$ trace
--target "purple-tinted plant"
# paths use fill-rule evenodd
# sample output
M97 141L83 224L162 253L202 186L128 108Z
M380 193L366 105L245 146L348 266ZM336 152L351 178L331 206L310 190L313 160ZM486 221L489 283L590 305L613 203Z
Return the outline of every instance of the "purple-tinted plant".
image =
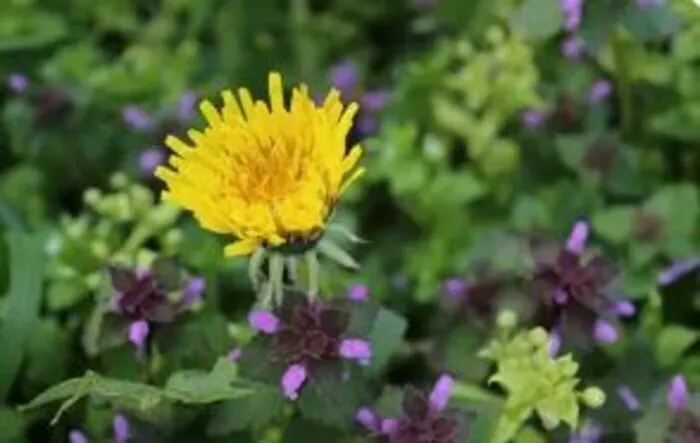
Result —
M143 350L151 333L152 325L169 323L175 320L178 315L184 312L197 300L202 296L205 288L205 281L200 278L193 278L184 283L177 282L174 287L172 282L165 282L158 279L152 270L136 270L113 266L108 269L112 285L116 292L112 312L128 321L127 337L139 350ZM173 297L172 292L178 293L178 297Z
M29 80L25 74L19 73L13 73L8 76L7 81L7 86L9 90L16 94L21 94L26 92L29 88L30 84Z
M249 324L262 334L270 336L272 340L269 346L268 357L271 362L281 362L286 367L280 381L283 394L290 399L297 399L303 386L307 380L312 380L317 366L326 362L336 362L342 360L354 361L362 365L369 364L372 354L370 342L348 334L349 313L317 299L311 299L301 296L289 296L292 302L273 312L259 309L253 310L249 315Z
M167 154L161 145L168 135L181 135L185 129L186 125L194 116L198 95L191 91L187 91L180 98L176 106L161 113L152 114L140 106L133 104L128 105L122 108L121 113L122 121L134 131L150 135L150 147L139 153L138 164L140 171L149 177L157 167L165 161Z
M437 381L432 391L428 395L412 387L405 388L402 406L402 415L397 418L383 418L379 416L371 409L367 407L360 408L356 414L356 419L372 437L382 439L391 443L419 443L423 442L438 443L453 443L464 442L467 434L467 421L464 417L460 417L460 411L446 409L452 391L453 379L447 375L442 375Z
M586 222L576 222L565 246L552 250L544 250L539 259L530 282L531 287L540 304L537 317L537 322L550 330L556 328L565 336L572 327L583 331L587 337L593 337L601 343L611 343L618 340L618 332L608 319L617 316L629 316L634 314L634 305L625 301L612 299L612 294L617 273L613 266L597 253L588 257L584 254L589 232L589 228Z
M700 441L700 417L688 408L689 394L686 382L682 375L676 375L670 380L666 394L666 403L672 414L670 433L670 441L674 443L694 443Z
M384 107L389 99L389 92L383 89L373 90L362 90L360 86L360 69L356 62L348 59L343 59L332 67L329 72L330 81L334 88L338 89L345 100L354 100L360 102L360 113L357 118L357 129L361 135L367 136L375 134L379 129L379 123L377 115Z

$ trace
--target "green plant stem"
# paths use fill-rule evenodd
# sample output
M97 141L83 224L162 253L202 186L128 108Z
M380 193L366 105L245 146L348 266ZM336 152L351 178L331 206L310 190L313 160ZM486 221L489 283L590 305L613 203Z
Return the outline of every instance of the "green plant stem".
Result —
M633 127L633 116L634 102L632 92L632 86L628 68L629 65L626 54L626 48L627 44L622 28L616 28L613 33L612 46L614 57L615 72L617 79L617 87L619 92L621 113L621 126L623 134L627 135L631 134Z
M315 49L313 41L309 32L310 10L308 0L291 0L290 18L293 33L295 54L300 77L304 79L309 79L315 71Z

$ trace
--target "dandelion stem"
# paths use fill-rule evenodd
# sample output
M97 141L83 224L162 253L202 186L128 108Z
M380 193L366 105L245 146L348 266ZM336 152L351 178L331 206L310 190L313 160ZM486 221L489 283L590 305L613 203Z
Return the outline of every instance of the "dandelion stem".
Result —
M290 19L294 32L294 42L299 73L302 78L311 78L315 69L315 53L313 41L309 32L310 10L308 0L291 0Z
M319 278L320 268L316 251L312 250L305 254L306 261L308 270L309 282L309 296L314 299L317 296L319 287Z
M613 34L612 45L614 57L615 71L619 90L621 119L621 126L624 133L630 134L632 130L634 105L632 93L632 86L628 69L629 64L626 55L626 49L627 43L622 29L618 27Z

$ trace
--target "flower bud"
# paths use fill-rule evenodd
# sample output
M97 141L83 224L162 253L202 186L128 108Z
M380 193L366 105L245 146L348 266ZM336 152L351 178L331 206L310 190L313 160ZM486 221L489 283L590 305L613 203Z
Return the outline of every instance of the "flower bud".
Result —
M606 399L606 395L603 390L597 387L587 387L581 395L581 399L585 405L591 408L599 408L604 404Z

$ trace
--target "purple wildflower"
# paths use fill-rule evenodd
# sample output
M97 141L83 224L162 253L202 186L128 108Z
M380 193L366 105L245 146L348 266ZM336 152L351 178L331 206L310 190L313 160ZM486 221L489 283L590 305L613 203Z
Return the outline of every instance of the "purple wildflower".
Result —
M444 413L453 387L453 379L449 376L443 375L438 380L431 393L426 395L412 388L408 388L405 392L402 406L403 414L400 418L390 418L382 419L367 408L362 408L357 411L356 418L373 436L383 435L388 438L391 443L429 442L434 443L454 443L458 442L459 425L458 421Z
M586 337L593 337L608 344L617 338L617 333L609 323L600 320L600 316L609 314L615 305L609 296L609 290L615 279L616 273L612 266L598 254L586 259L583 256L589 232L588 224L578 221L574 226L565 246L553 249L547 247L534 251L542 257L537 259L534 273L529 282L530 289L540 303L537 314L537 323L549 328L561 326L574 326L584 330Z
M370 113L374 113L380 111L386 104L389 98L389 92L385 90L376 90L374 91L368 91L363 94L360 99L360 103L363 110Z
M129 423L126 418L122 415L116 415L113 421L114 441L116 443L127 443L130 436L130 427Z
M339 348L339 354L345 359L358 361L362 365L367 365L370 363L371 355L371 346L367 341L359 339L345 339L341 341Z
M185 123L192 119L194 115L195 111L195 107L198 96L195 92L189 91L183 94L180 98L178 105L178 116L181 121Z
M580 429L572 433L570 438L569 443L600 443L602 440L603 431L602 426L598 423L591 420L587 420Z
M129 341L133 343L137 348L142 349L148 337L150 329L147 321L142 319L132 322L128 330L128 335Z
M187 289L184 289L185 294L180 302L171 301L163 283L156 278L157 270L153 271L146 269L128 269L113 266L108 269L112 285L116 292L116 296L113 300L113 313L125 318L128 322L127 337L139 350L143 350L148 338L152 332L152 323L171 323L178 314L188 309L189 305L185 303ZM158 269L156 264L153 269ZM179 282L167 282L179 284Z
M648 9L656 7L661 6L665 3L665 0L637 0L636 3L638 8L641 9Z
M636 309L635 305L631 302L627 300L618 300L613 302L612 309L613 313L621 317L632 317L636 314Z
M368 113L363 113L358 116L357 122L357 129L360 134L367 136L373 135L377 133L379 129L379 122L377 118L373 115Z
M589 228L588 223L581 221L575 223L568 239L566 246L567 250L575 254L580 255L585 249L589 234Z
M138 106L134 105L130 105L122 108L122 121L134 129L140 131L146 131L152 128L153 124L152 118L145 110Z
M348 59L345 59L333 66L330 72L330 80L332 85L341 92L344 97L349 97L353 95L358 85L359 72L359 68L356 62Z
M617 342L619 339L619 334L616 328L611 324L605 321L599 319L595 324L593 333L595 340L602 344L611 344Z
M571 35L566 38L562 43L561 48L563 55L567 58L573 60L579 60L583 53L585 45L583 39L575 35Z
M82 431L78 430L72 430L69 434L69 443L89 443L89 441L87 437Z
M522 123L528 128L532 130L539 129L547 121L549 114L545 111L535 110L530 110L524 111L521 117Z
M190 279L185 287L182 298L182 305L189 306L193 304L201 298L206 288L206 280L201 277L195 277Z
M641 407L640 401L628 385L623 385L618 388L617 392L618 396L628 410L633 411L638 411Z
M27 77L23 74L17 73L13 73L8 76L7 83L8 89L13 92L19 94L26 92L29 88L29 81Z
M256 309L249 316L249 322L256 329L266 335L271 336L272 342L270 346L271 360L280 361L287 366L281 381L282 391L289 399L296 399L306 379L312 379L315 368L321 363L338 361L342 359L357 362L362 365L369 364L372 355L371 344L363 339L346 336L346 330L349 324L349 315L342 309L333 307L317 300L309 300L303 295L290 293L285 297L286 301L275 313Z
M368 430L374 433L378 433L381 432L381 420L375 412L370 408L366 407L362 407L357 410L355 416L355 420Z
M582 18L583 8L583 0L561 0L561 7L564 13L565 18L564 23L564 29L568 31L572 31L576 29L580 26Z
M612 86L610 82L606 80L599 80L594 82L589 91L588 98L590 105L598 105L604 102L610 95L612 91Z
M289 366L284 373L282 377L281 384L282 390L285 396L291 400L295 400L299 397L299 392L307 377L307 373L305 365L301 363L297 363Z
M557 356L561 347L562 340L561 339L561 335L558 331L554 331L550 334L549 341L549 345L548 349L549 351L549 355L553 358Z
M667 286L675 282L700 266L700 257L693 257L691 258L677 261L664 269L658 274L657 281L658 285L663 286Z
M161 148L156 147L152 147L145 150L140 153L138 160L139 168L144 174L148 175L152 174L155 169L164 162L165 158L165 154Z
M229 351L228 356L228 360L231 362L235 362L239 360L242 354L242 351L238 348L234 348Z
M449 298L454 299L460 299L466 296L468 292L469 286L467 280L460 278L450 278L445 281L443 285L443 291Z
M666 398L668 407L673 411L682 411L686 409L688 404L688 390L686 382L682 375L676 375L671 380L667 392L667 396Z
M249 315L248 319L249 323L252 327L260 332L270 335L278 332L280 325L279 319L273 313L263 310L254 310Z
M357 283L350 286L347 293L347 298L350 300L359 302L360 301L366 301L369 297L369 291L366 285Z

